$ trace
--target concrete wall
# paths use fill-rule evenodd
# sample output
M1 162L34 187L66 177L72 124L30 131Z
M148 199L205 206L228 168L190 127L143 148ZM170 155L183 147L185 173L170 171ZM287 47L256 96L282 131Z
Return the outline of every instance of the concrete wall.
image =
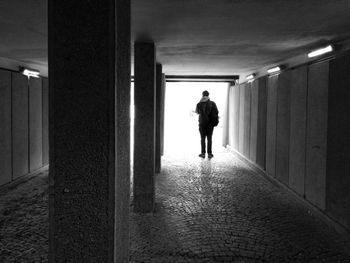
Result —
M295 191L302 196L304 196L305 161L306 148L306 114L307 104L306 106L307 98L307 66L303 66L291 71L291 78L290 103L290 136L289 159L289 186Z
M44 142L43 134L47 134L48 127L43 127L43 93L47 102L48 94L43 88L43 82L47 81L46 79L36 78L28 78L19 73L1 69L0 74L0 151L0 185L6 184L20 177L36 170L43 166L43 146L45 143L45 164L48 164L48 151L47 142Z
M290 143L289 139L290 135L290 99L291 81L292 83L291 75L291 71L286 71L285 73L280 75L279 80L277 91L277 111L276 134L276 169L275 171L277 179L286 185L288 185L289 179L289 151Z
M276 153L276 131L277 109L277 97L278 79L278 75L268 77L267 82L267 95L266 128L266 152L265 159L266 172L271 176L275 177Z
M49 90L49 84L48 79L43 79L42 90L42 141L42 159L43 165L45 165L49 164L49 104L49 93L48 88Z
M350 119L349 115L350 111L350 76L349 72L350 66L350 51L346 56L330 61L329 70L328 109L327 151L326 198L326 212L350 229L350 163L349 159L350 155Z
M326 188L327 139L328 101L329 67L329 61L321 62L309 66L308 73L308 86L307 109L306 159L305 180L305 197L311 202L321 209L325 210L326 200L325 196Z
M29 161L30 159L29 166L29 171L31 172L36 170L42 167L42 144L43 140L42 135L43 134L42 129L42 80L38 78L30 78L29 81Z
M263 170L270 176L274 177L280 182L330 217L350 230L350 164L349 160L350 152L350 119L348 115L350 111L350 77L348 73L350 66L350 51L333 58L287 70L277 75L257 79L249 84L245 83L231 87L228 107L233 110L229 111L228 121L230 146ZM238 127L237 142L233 139L236 135L234 127Z
M11 114L11 108L12 104L11 95L11 73L8 71L0 70L0 124L1 122L0 129L0 185L9 182L12 178L12 164L11 166L12 158L12 145Z
M261 168L265 169L266 165L265 163L266 157L265 158L266 148L266 131L267 127L266 126L267 122L266 117L267 119L267 89L266 84L267 80L265 77L259 79L258 106L258 114L257 141L256 158L256 162Z

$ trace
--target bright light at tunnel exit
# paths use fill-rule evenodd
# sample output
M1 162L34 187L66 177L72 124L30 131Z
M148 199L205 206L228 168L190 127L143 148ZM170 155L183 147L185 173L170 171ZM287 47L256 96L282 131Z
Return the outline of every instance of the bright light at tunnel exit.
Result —
M200 139L198 123L198 116L195 112L196 104L201 100L203 90L208 90L210 99L216 103L219 111L219 125L214 128L213 139L213 154L222 151L223 118L225 109L228 83L206 82L169 82L166 84L165 105L164 148L164 154L177 155L192 155L197 158L200 151Z

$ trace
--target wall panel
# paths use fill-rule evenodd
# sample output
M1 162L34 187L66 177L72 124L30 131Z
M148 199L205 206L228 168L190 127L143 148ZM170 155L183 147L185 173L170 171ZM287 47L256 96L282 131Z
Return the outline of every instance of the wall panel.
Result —
M329 61L315 64L309 66L308 79L307 119L306 159L305 190L305 198L318 207L323 210L325 209L326 175L326 164L327 160L326 156L327 148L327 123L328 101L328 87L329 65Z
M13 157L12 161L13 165L13 179L17 178L28 173L29 171L29 148L28 127L29 129L28 120L28 81L27 77L22 75L19 73L12 73L12 117L13 115L12 124L12 147Z
M292 69L291 76L292 80L290 94L290 134L289 169L289 186L295 191L302 196L304 196L305 161L306 143L306 118L307 96L307 66L303 66L293 70Z
M265 169L265 165L266 143L266 116L267 102L266 81L266 77L264 77L259 79L259 84L258 105L258 118L257 139L256 160L257 164L264 169Z
M249 158L250 144L250 128L251 108L251 83L247 83L243 86L245 87L244 100L245 100L244 107L244 119L243 124L244 128L243 145L243 153L245 157Z
M30 78L29 81L29 156L30 161L29 166L30 172L34 171L41 167L42 167L42 80L39 78Z
M291 71L287 71L279 75L279 81L277 93L277 115L276 138L276 178L284 184L288 185L289 181L289 156L290 118L290 102L291 76Z
M345 226L350 228L350 163L349 159L350 153L350 119L349 115L350 111L350 76L349 72L350 66L350 51L347 55L330 61L329 70L328 111L328 123L327 146L327 187L326 191L327 203L327 212Z
M49 145L48 147L49 141L49 133L48 135L49 129L48 123L49 121L48 93L49 85L48 79L43 78L42 83L42 106L43 104L42 111L42 128L43 126L42 135L42 161L43 165L45 165L49 164Z
M0 70L0 130L0 185L10 182L12 178L12 154L11 143L12 139L11 130L11 73L8 71Z
M246 92L245 85L239 85L239 127L238 146L238 150L242 155L244 151L244 136L245 130L244 131L245 124L244 126L245 108L245 94Z
M267 173L275 178L276 151L276 140L277 108L277 92L279 75L268 77L267 82L267 102L266 125L266 169Z
M251 83L251 101L250 106L251 104L250 113L250 133L249 152L249 158L252 162L256 163L257 147L258 122L258 114L259 86L259 80L255 80L255 81Z
M240 90L239 86L234 86L233 92L234 96L233 107L234 111L233 120L233 147L237 150L238 150L239 140L240 115Z
M228 135L227 133L228 140L228 144L232 147L234 148L234 144L233 139L234 135L233 132L235 123L234 122L234 86L230 86L229 88L228 97L228 103L227 107L228 113L228 119L227 117L228 123L227 127L228 129Z

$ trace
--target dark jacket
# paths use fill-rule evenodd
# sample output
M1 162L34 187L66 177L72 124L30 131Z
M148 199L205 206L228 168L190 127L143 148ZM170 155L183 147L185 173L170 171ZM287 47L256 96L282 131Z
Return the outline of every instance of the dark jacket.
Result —
M210 117L211 113L214 113L214 115L218 115L218 110L216 105L215 102L209 100L202 101L203 99L198 103L196 107L196 113L200 114L199 115L199 125L204 126L214 126L210 124L209 115Z

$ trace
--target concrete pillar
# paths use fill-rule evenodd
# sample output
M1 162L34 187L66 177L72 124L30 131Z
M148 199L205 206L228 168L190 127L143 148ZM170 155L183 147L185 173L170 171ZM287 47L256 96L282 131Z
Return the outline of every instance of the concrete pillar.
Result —
M161 109L161 125L160 123L161 129L161 135L160 133L161 139L161 156L165 155L164 154L164 127L165 109L165 102L166 84L166 77L164 73L162 76L162 92Z
M135 72L134 89L135 117L134 122L134 208L135 212L152 212L154 207L155 191L154 181L155 167L155 129L156 77L155 48L154 43L136 42L134 49L134 74Z
M129 147L130 65L130 2L126 0L90 1L65 1L53 0L48 2L49 62L49 128L50 196L49 203L50 211L49 262L128 262L128 223L130 162Z
M162 65L157 63L156 68L156 132L155 136L156 141L155 142L156 146L155 151L155 172L160 174L161 168L161 122L162 106L163 80Z

